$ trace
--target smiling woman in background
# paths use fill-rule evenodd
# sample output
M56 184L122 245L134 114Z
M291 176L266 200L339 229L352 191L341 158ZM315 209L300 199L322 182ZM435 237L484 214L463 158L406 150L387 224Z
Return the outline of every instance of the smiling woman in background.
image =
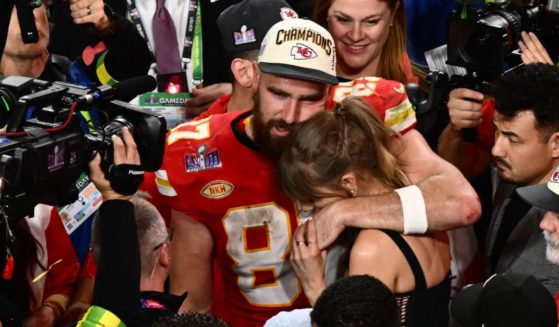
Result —
M396 80L402 83L417 82L417 77L412 74L410 61L406 51L406 32L403 1L395 0L317 0L315 5L314 20L329 30L334 39L337 53L337 76L351 80L365 76L376 76L388 79Z

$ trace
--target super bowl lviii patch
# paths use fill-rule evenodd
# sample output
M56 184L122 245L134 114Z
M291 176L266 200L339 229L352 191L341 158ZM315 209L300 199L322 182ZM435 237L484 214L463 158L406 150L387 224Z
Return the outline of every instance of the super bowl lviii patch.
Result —
M216 149L209 150L207 145L203 145L198 148L197 153L191 153L185 155L185 164L187 173L200 171L208 169L221 168L222 166L219 155L218 150Z
M248 29L246 25L242 25L240 32L234 32L234 39L235 45L239 45L249 43L256 42L256 40L255 33L253 29Z

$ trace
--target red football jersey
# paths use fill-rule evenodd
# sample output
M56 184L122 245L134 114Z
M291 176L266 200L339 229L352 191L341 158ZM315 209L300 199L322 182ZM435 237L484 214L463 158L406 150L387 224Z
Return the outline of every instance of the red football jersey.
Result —
M362 77L352 81L338 84L330 89L328 101L326 107L331 110L347 96L360 96L371 106L388 127L402 134L415 127L416 123L416 117L415 112L406 94L404 85L397 81L384 79L377 77ZM195 119L200 119L205 118L213 114L218 114L227 112L227 104L231 95L229 94L217 99L208 110Z
M219 114L226 113L227 111L227 106L233 94L229 93L221 96L212 103L208 109L200 114L193 119L196 120L200 120L208 117L214 114Z
M363 77L352 81L338 84L330 89L330 95L326 107L332 109L345 98L349 96L357 96L361 97L373 108L385 125L402 134L415 127L416 123L416 117L415 112L406 94L404 85L399 82L375 77Z
M241 133L244 137L234 133L232 126L251 114L234 112L185 123L178 126L169 132L162 169L155 174L159 193L170 197L168 202L173 209L183 212L206 226L213 236L216 258L223 281L224 294L222 306L216 311L231 326L262 326L266 320L280 311L309 306L294 272L288 261L291 236L298 224L299 220L294 202L281 193L277 180L274 161L255 151L245 134Z

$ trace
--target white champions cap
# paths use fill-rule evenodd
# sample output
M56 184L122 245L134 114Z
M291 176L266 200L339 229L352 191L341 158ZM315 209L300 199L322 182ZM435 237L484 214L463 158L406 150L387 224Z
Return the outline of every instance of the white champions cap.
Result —
M321 26L309 20L301 19L289 19L278 22L270 28L262 42L258 59L259 67L263 72L277 75L321 82L332 84L339 84L336 75L336 53L333 39L329 32Z

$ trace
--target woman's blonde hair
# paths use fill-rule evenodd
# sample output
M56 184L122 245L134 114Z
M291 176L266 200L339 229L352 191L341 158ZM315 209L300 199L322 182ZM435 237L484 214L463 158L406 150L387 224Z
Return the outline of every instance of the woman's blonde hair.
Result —
M290 134L287 148L282 154L278 165L280 185L285 193L292 198L301 201L313 201L321 197L337 195L346 197L350 195L347 189L342 186L341 179L348 171L353 171L360 179L371 175L387 187L396 188L409 184L408 179L399 167L396 158L389 150L396 133L384 125L372 111L368 104L358 97L347 97L334 111L324 111L317 114L310 119L294 127Z

